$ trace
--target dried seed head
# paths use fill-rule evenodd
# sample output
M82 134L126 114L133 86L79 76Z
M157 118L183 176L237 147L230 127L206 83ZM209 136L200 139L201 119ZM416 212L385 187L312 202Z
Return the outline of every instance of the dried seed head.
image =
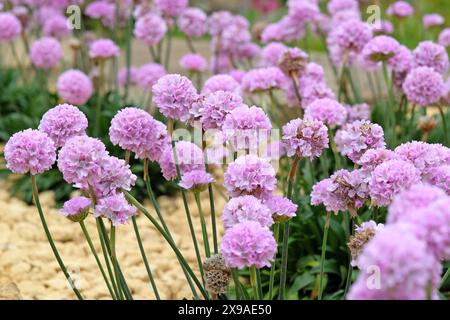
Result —
M205 275L206 288L212 295L224 294L227 292L227 288L231 278L231 272L229 268L225 264L224 256L220 253L207 258L203 264Z
M418 129L424 132L430 133L437 125L437 122L435 118L431 116L423 116L425 117L421 117L418 122Z
M369 228L356 233L355 235L351 236L348 245L352 258L352 265L356 265L356 261L366 244L373 238L377 231L373 228Z

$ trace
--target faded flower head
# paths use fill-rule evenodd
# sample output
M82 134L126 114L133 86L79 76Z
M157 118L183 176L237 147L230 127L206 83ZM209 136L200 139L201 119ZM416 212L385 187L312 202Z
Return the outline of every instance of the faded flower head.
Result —
M205 260L203 264L203 268L205 273L205 281L206 289L211 293L216 295L223 294L227 294L228 285L231 279L231 270L226 266L224 257L222 253L219 253L210 257Z
M377 224L375 221L371 220L369 221L363 222L360 226L356 226L355 231L355 235L350 236L348 244L352 259L351 264L353 266L357 266L357 260L364 248L371 239L379 232L383 230L384 226L383 224Z
M298 48L289 48L284 51L278 62L278 66L284 73L288 75L297 76L301 74L305 70L309 56L307 53Z

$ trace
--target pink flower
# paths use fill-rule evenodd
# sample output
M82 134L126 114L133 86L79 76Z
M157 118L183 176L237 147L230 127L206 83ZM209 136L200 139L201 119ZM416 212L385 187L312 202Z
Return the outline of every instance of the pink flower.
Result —
M180 30L190 37L199 37L203 35L206 31L207 27L207 16L201 9L197 8L186 8L181 14L178 18L177 23Z
M100 19L103 25L110 28L114 26L116 13L116 5L107 1L102 0L100 1L93 1L87 5L84 12L86 16L90 17L94 19Z
M229 75L224 74L220 74L211 77L207 79L204 85L202 90L202 94L205 94L221 90L224 91L229 91L241 96L241 87L239 83Z
M124 224L129 220L129 218L137 214L137 209L129 204L122 192L103 198L101 198L96 205L94 213L94 217L104 217L112 221L113 226Z
M57 81L57 91L59 95L65 102L76 105L82 105L86 103L92 95L93 91L93 85L91 80L81 71L72 69L64 72L59 77Z
M167 74L166 70L162 65L155 63L149 63L142 66L137 70L136 79L137 83L142 89L150 91L160 78L161 78Z
M450 47L450 28L446 28L440 33L438 43L442 46L448 48L446 47Z
M241 268L254 266L257 268L269 267L274 259L277 249L277 245L270 230L261 226L259 223L252 221L247 221L236 225L227 231L222 239L221 246L221 251L227 265L232 268Z
M127 77L129 77L129 84L132 85L136 85L137 83L138 73L138 69L135 67L131 67L128 69L125 67L120 69L117 75L117 84L120 86L125 86L127 81Z
M180 181L179 186L185 189L190 189L195 192L199 192L203 191L207 188L208 184L213 183L214 179L212 175L208 173L204 170L194 170L187 172L183 174Z
M414 9L408 2L404 1L397 1L392 4L391 4L387 10L387 14L391 16L394 16L398 18L404 18L413 15L414 11Z
M90 44L89 51L89 57L92 59L106 59L119 56L120 50L119 48L112 40L108 39L100 39L94 41Z
M229 165L224 175L224 185L229 195L234 197L244 195L252 195L261 199L267 198L273 191L276 185L275 171L268 161L253 155L239 156L234 162Z
M254 221L258 223L263 227L270 227L274 222L272 218L272 213L267 206L263 204L260 200L250 195L242 196L230 199L225 206L223 211L222 216L223 225L226 230L231 228L237 224L246 221Z
M420 106L427 106L438 102L445 92L445 85L441 74L440 74L433 69L428 67L418 67L411 71L406 78L403 84L403 89L409 101Z
M0 42L9 42L14 40L19 36L22 31L22 26L20 22L13 14L5 12L0 12Z
M62 209L60 211L61 214L66 217L75 222L82 221L89 213L90 206L92 205L92 201L88 198L80 196L77 196L65 202Z
M190 72L203 72L207 69L208 65L206 59L202 56L198 54L186 54L180 59L179 63L182 68Z
M439 14L435 13L433 14L428 14L424 15L422 20L423 22L423 24L426 29L430 29L430 28L443 25L445 22L445 20L443 16Z
M58 38L62 38L71 34L71 31L68 26L67 19L65 16L61 15L55 15L50 17L46 20L45 21L43 25L43 32L45 36Z
M437 72L443 75L448 71L449 67L449 60L448 55L444 47L431 41L425 41L421 42L413 52L414 60L416 67L428 67L433 69Z
M283 43L279 42L272 42L268 44L262 49L261 56L261 60L262 66L277 66L279 61L280 61L283 54L287 48Z
M272 216L275 222L283 222L288 220L296 216L298 206L288 199L288 198L276 195L272 195L263 203L272 211Z
M346 120L347 114L347 110L340 103L335 100L325 98L323 99L318 99L313 102L306 107L305 112L305 118L313 119L314 120L318 120L331 127L338 125L342 125Z
M16 133L9 139L4 148L4 154L6 162L6 167L14 173L23 174L30 172L33 176L44 172L50 169L56 160L56 149L54 143L46 133L36 130L28 129Z
M156 10L164 15L164 16L173 17L180 15L187 7L188 5L188 0L154 0L154 5Z
M177 162L175 164L174 157L174 152L173 148L169 145L163 152L159 160L159 163L161 167L162 173L165 179L172 180L176 178L177 176L176 164L178 164L180 170L180 174L182 175L188 172L196 170L204 170L204 160L203 153L200 147L199 147L193 143L185 141L179 141L175 143L176 157Z
M59 42L53 38L44 37L36 41L31 48L30 57L34 65L39 68L44 69L50 69L58 64L62 58L63 55L62 48Z
M282 85L285 79L285 77L279 68L275 67L270 67L266 68L253 69L247 72L242 81L242 87L244 91L247 91L252 93L256 92L265 91L281 88Z
M137 19L134 30L135 37L139 40L143 41L146 45L151 46L158 44L167 32L167 26L165 22L162 18L157 15L152 13L149 13Z

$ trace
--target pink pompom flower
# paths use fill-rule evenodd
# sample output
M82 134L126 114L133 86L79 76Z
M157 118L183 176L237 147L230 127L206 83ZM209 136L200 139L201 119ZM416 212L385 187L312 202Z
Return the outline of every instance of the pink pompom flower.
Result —
M198 54L187 54L180 58L179 64L182 68L189 72L203 72L207 69L208 65L206 59L202 56Z
M44 69L50 69L58 64L62 58L63 54L61 45L56 39L47 37L45 37L40 39L33 43L30 53L30 57L34 65L39 68Z
M207 16L205 12L198 8L186 8L180 15L177 20L178 26L182 32L184 32L187 36L192 37L199 37L206 33L207 27Z
M89 47L89 57L92 59L98 60L111 58L119 56L120 50L119 48L112 40L108 39L99 39L92 42Z
M313 119L314 120L318 120L331 127L339 125L343 125L346 120L347 116L347 112L346 108L336 101L328 98L318 99L308 105L305 109L305 118Z
M272 217L276 223L284 222L296 216L298 206L286 197L275 195L271 195L268 199L264 201L264 204L270 209L272 213Z
M0 42L9 42L14 40L19 36L22 31L22 26L20 22L17 17L10 13L6 12L0 12Z
M185 189L194 191L195 192L200 192L206 190L208 184L213 183L214 179L212 175L204 170L193 170L183 174L180 181L179 186Z
M112 221L113 226L117 226L121 224L125 224L129 219L131 217L137 214L137 209L129 204L122 192L104 198L100 198L96 206L95 205L94 217L103 217L108 219Z
M428 67L433 69L437 72L443 75L448 71L449 67L449 60L448 55L444 47L431 41L425 41L421 42L413 52L414 60L416 67Z
M173 147L169 145L163 152L159 160L159 165L160 163L162 173L165 179L170 180L174 180L177 176L176 164L178 165L180 170L180 174L183 175L188 172L196 170L204 170L204 158L203 154L202 149L195 144L187 141L179 141L175 143L176 157L176 163L174 157L174 152Z
M65 202L62 209L60 211L61 214L69 219L74 222L79 222L85 219L88 214L89 214L89 210L93 202L88 198L81 196L77 196Z
M270 227L274 222L272 218L272 214L270 209L257 198L251 195L247 195L230 199L225 206L222 215L222 219L225 230L231 228L237 224L246 221L254 221L258 223L264 227Z
M149 46L153 46L159 43L166 33L167 31L167 24L162 18L157 15L152 13L149 13L137 19L134 30L135 37L143 42Z
M138 86L145 90L152 90L153 86L157 83L158 80L167 74L165 68L161 65L157 63L149 63L143 65L137 70L136 79Z
M437 72L433 69L428 67L419 67L412 70L407 76L403 84L403 89L409 101L420 106L428 106L438 102L445 92L445 85L441 74Z
M89 100L93 93L93 86L92 82L87 75L82 72L78 70L67 70L58 77L57 84L57 91L59 95L65 102L76 105L83 105Z

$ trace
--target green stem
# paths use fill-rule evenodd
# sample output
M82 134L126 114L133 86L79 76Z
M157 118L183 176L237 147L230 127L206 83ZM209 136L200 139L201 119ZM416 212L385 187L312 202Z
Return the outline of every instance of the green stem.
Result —
M135 216L132 216L132 221L135 233L139 247L145 267L152 287L154 293L157 300L160 300L160 296L157 287L149 264L145 252L140 234Z
M166 70L168 70L170 59L171 51L172 35L172 31L169 27L169 29L167 33L167 45L165 54L164 65Z
M192 40L189 36L185 34L186 41L189 49L191 52L192 53L196 54L196 50L193 44Z
M95 259L103 278L110 294L114 301L117 299L113 291L103 267L101 262L98 256L88 231L84 223L84 221L80 221L79 223L86 239L89 247Z
M264 298L262 287L261 274L260 269L258 269L256 270L256 274L258 293L258 298L259 300L263 300Z
M209 198L210 205L211 211L211 222L212 226L213 240L214 254L218 254L218 239L217 234L216 219L215 208L213 190L211 182L208 186Z
M201 223L202 233L204 244L205 254L207 258L210 257L210 248L206 223L201 203L200 196L199 192L194 192L194 195L197 206L199 211L200 219Z
M36 207L37 207L40 219L51 248L56 259L63 273L70 285L75 294L79 300L83 300L82 295L76 287L74 282L67 270L60 256L55 244L48 227L40 202L39 194L36 182L36 178L33 174L31 176L32 191Z
M100 61L100 65L99 66L100 72L97 85L97 95L95 113L94 138L95 137L99 137L100 133L101 119L101 112L103 96L102 95L102 87L104 76L104 62Z
M275 275L275 270L276 266L277 256L275 256L275 258L272 264L270 272L269 285L269 299L272 300L273 296L273 291ZM276 223L274 226L274 237L277 244L279 240L279 223Z
M341 159L335 143L333 133L331 129L328 129L329 142L335 161L335 170L338 170L342 168Z
M101 245L104 258L107 269L115 295L117 299L123 300L123 297L120 290L118 290L111 267L110 262L108 251L106 247L105 242L101 228L99 221L102 218L96 218L96 223Z
M243 297L242 290L240 283L237 269L233 268L231 271L231 272L235 286L235 288L236 296L238 300L242 300Z
M328 234L330 222L331 215L330 212L327 212L326 220L324 228L324 232L323 237L321 254L320 267L319 286L319 290L318 299L322 301L323 291L323 283L324 267L326 252Z
M174 242L166 233L161 226L148 212L143 205L139 203L132 195L127 192L123 192L128 200L129 201L148 218L158 231L165 239L172 249L177 256L179 260L184 266L191 277L205 298L208 299L208 295L190 267L179 250L177 246Z
M126 48L126 67L127 72L125 86L125 90L123 100L125 104L126 102L128 97L130 84L131 76L131 71L130 73L132 54L131 46L133 27L132 29L133 16L131 13L127 20L127 27ZM133 12L134 7L132 7L130 12Z
M250 268L249 266L250 278L251 284L253 291L253 298L256 300L262 300L262 298L259 293L260 290L259 289L257 278L257 270L255 266L251 266Z
M449 133L447 125L446 117L442 107L439 103L438 107L439 111L441 117L444 130L444 137L445 145L449 146Z
M348 271L347 275L345 288L343 297L345 298L347 294L351 284L352 279L353 267L351 263L352 259L350 251L348 252L349 260L348 267ZM353 235L355 227L355 221L352 217L351 219L350 225L349 240L352 235Z
M449 267L442 278L441 282L440 283L440 288L444 287L443 286L446 282L450 275L450 269Z

